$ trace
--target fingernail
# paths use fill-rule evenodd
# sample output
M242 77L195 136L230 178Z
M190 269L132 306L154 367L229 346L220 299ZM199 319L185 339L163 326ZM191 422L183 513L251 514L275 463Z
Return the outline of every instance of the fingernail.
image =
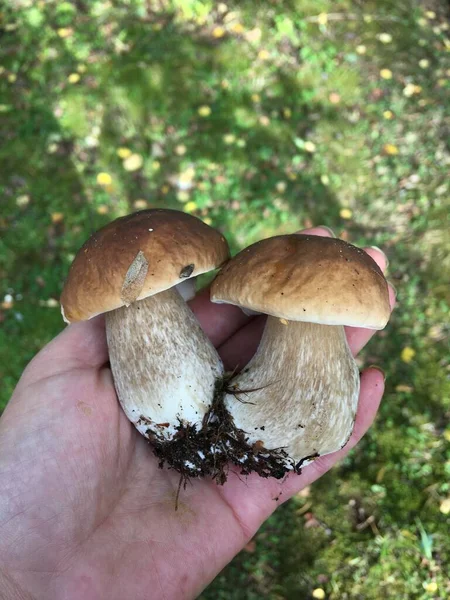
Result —
M383 369L377 365L371 365L367 368L377 370L381 373L383 377L383 380L385 383L386 379L386 375Z
M323 225L321 225L317 228L323 229L329 232L332 237L336 237L335 233L334 232L331 228L328 227Z
M374 245L369 247L381 253L383 256L385 260L386 265L386 269L389 265L389 260L385 252L380 248Z
M390 286L394 292L396 299L397 297L397 290L396 288L391 281L388 281L389 288Z

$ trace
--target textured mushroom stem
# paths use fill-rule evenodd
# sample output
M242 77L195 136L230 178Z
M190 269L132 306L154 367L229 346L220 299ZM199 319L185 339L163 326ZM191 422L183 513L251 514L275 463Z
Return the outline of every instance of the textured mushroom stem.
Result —
M178 291L173 288L107 313L106 318L106 330L111 366L117 393L123 409L129 419L144 436L154 439L171 440L180 426L199 426L213 399L215 382L223 376L223 367L216 350L203 331L194 315Z
M359 372L348 346L343 327L288 321L269 316L258 351L244 370L231 381L230 388L236 391L226 396L225 403L234 420L234 425L248 434L250 445L256 444L270 450L283 447L294 463L307 464L310 458L336 451L346 444L353 430L359 395Z

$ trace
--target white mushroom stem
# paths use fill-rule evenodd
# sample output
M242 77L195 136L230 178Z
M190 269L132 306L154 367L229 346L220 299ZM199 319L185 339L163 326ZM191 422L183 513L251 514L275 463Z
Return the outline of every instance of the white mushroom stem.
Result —
M237 427L247 433L249 443L268 449L283 448L295 464L308 457L326 454L338 450L348 441L354 425L359 395L359 372L347 343L343 327L290 321L269 316L257 353L244 370L231 381L230 388L237 392L226 395L225 403Z
M201 426L202 420L213 400L215 381L223 376L223 365L214 347L201 328L199 323L181 295L174 287L158 294L106 313L106 330L110 359L116 390L124 412L142 434L147 435L148 429L164 441L172 438L180 424Z

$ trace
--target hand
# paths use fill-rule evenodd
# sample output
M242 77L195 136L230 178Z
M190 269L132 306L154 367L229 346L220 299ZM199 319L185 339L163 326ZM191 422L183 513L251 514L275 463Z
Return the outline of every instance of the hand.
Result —
M384 390L383 374L373 367L362 374L360 403L353 436L343 451L322 457L304 469L301 475L292 474L283 482L254 475L244 478L230 471L228 482L222 488L209 480L193 480L180 495L177 512L174 505L180 476L175 472L160 468L148 444L127 420L117 401L110 370L106 366L108 358L103 318L69 326L39 353L26 369L0 421L0 568L0 591L3 598L65 599L69 600L182 599L195 597L243 547L278 505L326 472L359 441L373 421ZM234 306L210 304L207 289L192 301L191 306L205 330L219 350L227 369L244 364L254 353L264 325L263 317L250 319ZM355 355L368 341L373 332L367 330L347 329L349 343ZM386 266L384 256L376 250L367 249L383 270ZM328 230L317 228L307 232L319 235L329 235ZM394 292L390 290L392 307L395 301Z

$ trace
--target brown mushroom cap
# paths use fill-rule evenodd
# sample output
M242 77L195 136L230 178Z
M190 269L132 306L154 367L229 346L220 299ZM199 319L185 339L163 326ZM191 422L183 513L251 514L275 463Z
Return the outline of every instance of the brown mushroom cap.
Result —
M273 237L257 242L239 253L224 266L213 283L211 290L211 301L229 303L288 320L331 325L345 325L376 329L382 329L388 321L390 312L387 282L375 261L365 251L339 239L300 234L292 234Z
M163 291L189 278L214 269L223 264L229 256L228 243L220 233L197 218L179 211L164 209L151 209L142 211L117 219L93 234L78 252L71 266L61 297L62 314L67 322L85 320Z

